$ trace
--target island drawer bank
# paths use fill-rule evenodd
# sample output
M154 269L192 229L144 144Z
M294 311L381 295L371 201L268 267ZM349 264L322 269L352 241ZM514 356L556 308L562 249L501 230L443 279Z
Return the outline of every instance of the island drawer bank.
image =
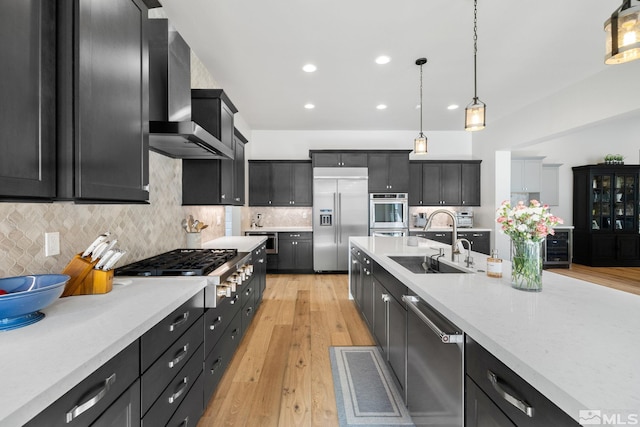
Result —
M436 253L439 246L445 247L445 255L440 261L449 264L450 249L445 245L421 239L417 247L407 245L407 238L375 237L355 237L350 239L350 247L356 247L462 331L532 388L575 421L579 420L581 410L619 411L623 418L628 413L637 414L640 407L640 383L635 380L640 374L634 355L640 350L637 328L633 327L640 321L640 300L637 296L544 271L542 293L529 293L510 288L510 263L505 261L503 279L490 278L473 268L473 274L413 274L389 256L412 256ZM483 265L487 257L473 252L477 266ZM457 263L456 268L464 270L464 266ZM604 344L602 336L610 337ZM606 363L613 358L616 364Z

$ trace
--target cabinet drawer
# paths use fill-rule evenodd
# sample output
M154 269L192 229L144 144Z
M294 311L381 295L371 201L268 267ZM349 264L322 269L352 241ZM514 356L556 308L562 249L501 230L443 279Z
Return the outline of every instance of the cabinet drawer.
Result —
M193 385L202 372L202 358L197 356L191 358L182 368L177 375L165 389L161 393L158 399L143 417L142 422L142 427L153 427L165 425L180 405L185 399ZM194 351L197 354L203 351L202 347Z
M241 318L242 314L238 313L233 319L221 338L206 358L204 365L204 396L205 404L210 399L222 377L226 368L229 364L238 346L241 336Z
M79 384L56 401L29 422L25 426L38 427L61 426L85 426L91 424L101 414L134 382L139 375L138 365L139 355L139 344L137 340L98 369Z
M203 393L203 381L204 375L197 376L198 377L182 403L166 425L168 427L186 427L195 426L202 415L204 410L202 397Z
M465 345L466 365L467 374L506 415L518 426L575 426L579 425L573 419L545 397L533 387L472 339L467 336ZM508 395L512 396L521 401L520 409L505 399L511 399Z
M313 232L279 232L278 235L278 240L288 241L305 240L311 240L313 236Z
M204 312L204 292L200 292L182 305L172 313L166 317L150 330L143 335L141 339L141 368L142 372L146 371L159 356L189 328Z
M254 295L257 281L253 279L252 275L252 279L242 284L239 290L241 296L240 301L241 301L240 305L244 308L247 304L254 305L254 301L255 299Z
M404 304L402 301L402 295L407 295L407 287L404 285L397 279L378 264L374 262L373 265L373 275L386 290L400 303L404 306Z
M239 311L241 307L237 301L240 301L240 295L236 294L231 298L224 298L216 308L207 310L205 314L205 331L204 335L205 345L205 356L209 354L221 337L233 318Z
M144 415L163 390L177 374L183 366L185 366L192 357L196 357L202 360L202 353L195 353L200 347L203 341L203 333L204 321L202 317L192 325L175 343L170 346L146 372L142 375L142 406L141 411Z

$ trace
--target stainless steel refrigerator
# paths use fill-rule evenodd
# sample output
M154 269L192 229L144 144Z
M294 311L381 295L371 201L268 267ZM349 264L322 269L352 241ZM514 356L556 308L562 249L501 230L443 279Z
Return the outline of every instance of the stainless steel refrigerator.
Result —
M349 236L368 236L368 168L316 168L314 170L313 193L313 243L314 271L348 271L348 244Z

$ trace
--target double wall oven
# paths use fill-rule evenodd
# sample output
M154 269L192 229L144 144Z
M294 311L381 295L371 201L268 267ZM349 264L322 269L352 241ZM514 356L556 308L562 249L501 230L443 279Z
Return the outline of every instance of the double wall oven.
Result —
M407 193L371 193L369 196L370 203L369 210L369 235L374 236L404 236L408 235L408 219L409 215L408 198Z

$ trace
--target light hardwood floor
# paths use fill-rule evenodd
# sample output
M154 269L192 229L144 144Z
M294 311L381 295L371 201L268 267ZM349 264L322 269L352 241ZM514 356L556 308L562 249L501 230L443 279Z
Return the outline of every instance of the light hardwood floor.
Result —
M232 361L197 427L230 426L281 426L337 426L338 422L329 356L329 346L374 345L371 335L348 295L347 275L318 274L314 275L269 275L263 301L256 314Z
M346 345L374 345L371 335L348 295L348 275L317 275L269 275L263 301L237 351L215 394L208 405L197 427L234 426L266 427L315 426L329 427L338 425L328 347ZM570 269L554 269L550 271L640 295L640 268L596 268L573 264Z

